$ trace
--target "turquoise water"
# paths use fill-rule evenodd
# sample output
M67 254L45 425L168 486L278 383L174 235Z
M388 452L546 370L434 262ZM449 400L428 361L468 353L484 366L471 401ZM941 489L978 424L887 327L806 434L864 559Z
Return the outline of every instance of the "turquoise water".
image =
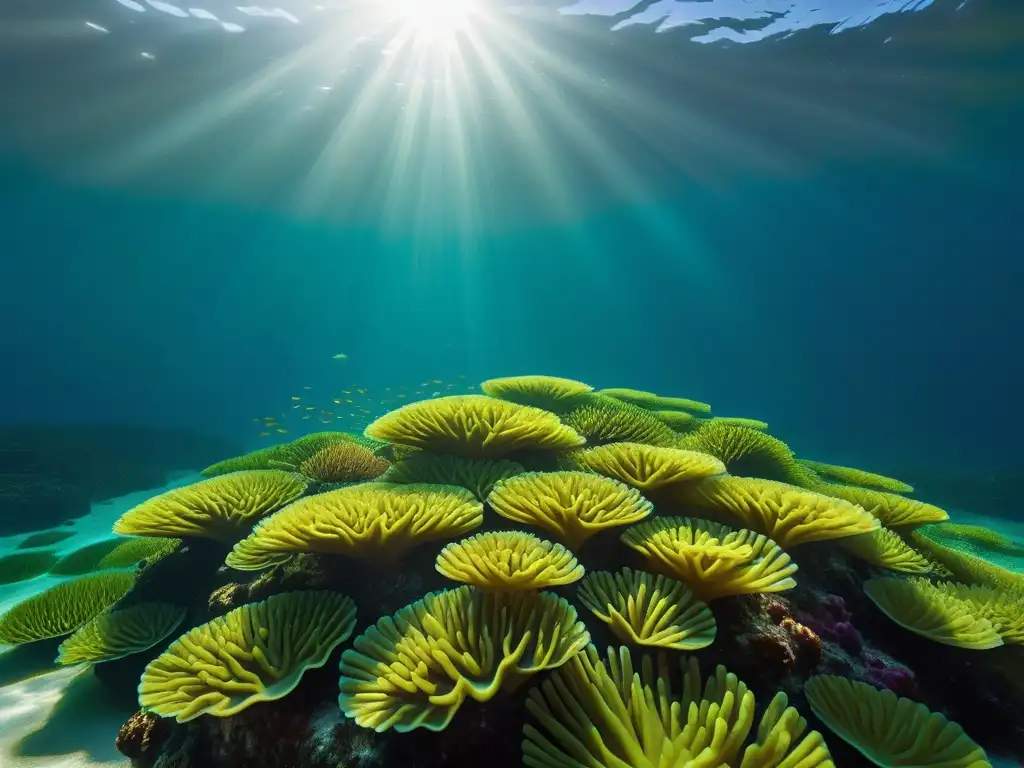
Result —
M198 472L216 461L325 430L357 434L408 402L481 393L482 381L539 373L711 403L713 415L761 419L798 457L863 468L909 482L919 500L1024 543L1017 493L1024 463L1019 401L1023 222L1024 14L1017 4L992 0L891 2L775 0L296 2L259 6L131 0L11 4L0 12L0 497L0 549L11 555L29 532L64 526L74 535L50 548L56 559L110 535L114 520L147 497L200 480ZM843 582L832 551L821 541L801 549L792 615L826 639L825 673L842 618L817 611L822 594L845 599L866 645L918 675L918 689L893 689L957 720L975 714L963 727L998 761L1022 761L1024 735L953 694L972 683L931 684L928 675L947 666L959 682L981 653L1019 687L990 696L1004 714L1024 700L1024 662L1015 645L977 652L908 640L862 595L861 583L882 573L859 564ZM23 646L0 652L1 765L123 764L112 740L136 706L134 687L141 670L119 661L88 667L64 701L107 695L111 706L91 724L68 702L52 716L81 722L91 741L46 742L47 703L60 702L70 671L50 669L57 642L33 660ZM444 766L465 758L447 740L375 741L330 709L302 705L320 753L343 765L397 764L420 750ZM495 739L517 765L526 683L511 704L474 705L451 740ZM786 677L748 680L761 708L780 689L825 736L837 766L866 764L809 712L799 670ZM355 632L435 588L435 548L407 567L419 579L386 598L364 596ZM219 615L211 593L229 580L201 536L212 582L190 595L189 627ZM720 649L700 657L746 673L723 638L746 636L729 602L714 605ZM42 573L0 584L0 611L66 578ZM965 550L1020 574L1022 558L964 546ZM694 512L655 498L658 515ZM850 678L872 681L864 652ZM604 549L585 568L619 566ZM225 746L223 765L252 765ZM299 698L316 704L319 688L307 681ZM529 470L565 468L529 455ZM248 593L254 602L281 591L278 585ZM275 730L279 709L258 705ZM327 587L354 591L345 573ZM510 721L513 737L486 729Z

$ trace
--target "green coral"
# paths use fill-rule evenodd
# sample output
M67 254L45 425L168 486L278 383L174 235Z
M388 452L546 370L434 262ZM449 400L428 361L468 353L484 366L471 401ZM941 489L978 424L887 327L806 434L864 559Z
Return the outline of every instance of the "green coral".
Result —
M679 438L675 431L656 416L645 409L599 394L589 396L577 407L564 416L563 421L585 437L589 446L618 442L629 442L664 447L676 446Z
M711 412L711 406L707 403L685 398L660 396L646 391L624 388L609 388L600 390L599 394L652 411L668 410L687 411L706 414Z
M339 431L326 431L309 434L290 442L264 448L216 463L202 470L201 474L207 478L243 470L278 469L297 471L302 463L324 449L339 443L355 443L377 453L386 447L386 443L360 435Z
M380 482L402 484L433 484L463 487L471 491L478 500L485 501L496 482L527 472L520 463L504 459L491 460L467 458L447 455L440 455L421 452L412 455L396 463L379 478Z
M86 576L58 584L17 604L0 617L0 643L19 644L66 635L71 633L110 607L130 591L135 581L135 574L124 571L110 571Z
M58 558L50 551L37 551L33 552L15 553L0 557L0 585L24 581L46 573L58 562Z
M100 614L81 627L60 645L56 662L65 665L111 661L146 650L163 640L175 630L185 617L186 608L162 603L141 603L125 609L110 611Z
M789 446L781 440L756 429L732 424L722 420L710 420L697 430L682 437L679 447L709 454L721 460L732 475L779 481L811 489L818 483L818 478L809 470L798 462Z
M144 560L158 559L176 550L181 539L160 537L117 537L107 539L84 546L61 558L51 570L55 575L76 576L107 569L131 567Z
M855 468L807 460L800 460L801 464L823 479L831 481L880 490L901 493L909 493L914 490L912 486L896 479L875 473Z

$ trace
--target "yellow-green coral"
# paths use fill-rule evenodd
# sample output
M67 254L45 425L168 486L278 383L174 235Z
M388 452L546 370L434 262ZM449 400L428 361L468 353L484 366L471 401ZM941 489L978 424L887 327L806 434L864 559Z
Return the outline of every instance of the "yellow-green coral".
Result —
M759 721L753 743L744 747L755 721L755 699L744 683L720 665L704 685L695 658L680 659L683 675L682 688L674 688L669 660L660 653L656 663L646 655L636 671L627 648L609 649L604 661L592 645L583 652L530 692L525 706L538 723L524 726L523 763L531 768L722 768L835 768L827 747L819 732L807 732L807 722L789 705L785 693L777 692Z
M52 551L35 551L33 552L19 552L0 556L0 585L24 581L46 573L59 561Z
M890 528L902 526L944 521L948 519L948 514L939 507L891 493L852 486L829 483L818 483L813 487L817 492L845 500L862 507L881 521L883 525Z
M587 445L597 445L621 442L629 442L660 446L674 446L678 440L678 434L653 414L639 407L600 395L590 395L577 407L568 412L564 417L565 422L586 438Z
M572 549L576 549L597 532L609 528L631 524L648 516L654 507L635 490L611 478L580 472L565 471L545 473L526 473L497 482L487 502L500 516L519 522L538 526L551 533Z
M1017 592L978 585L968 585L957 583L936 583L935 587L946 594L970 604L974 615L989 620L1005 644L1024 644L1024 592Z
M915 577L906 579L888 577L867 580L863 586L864 591L876 606L892 620L909 631L940 643L966 649L985 650L1002 645L1003 641L990 621L978 614L971 605L936 587L925 578Z
M422 727L436 732L446 728L467 696L479 702L490 700L502 689L510 690L531 674L560 666L577 654L589 641L589 634L570 604L549 592L489 592L466 587L430 594L369 627L342 656L339 704L343 713L362 727L403 732Z
M654 416L678 433L687 433L697 429L704 423L704 420L694 414L683 411L660 410L650 412Z
M56 662L63 665L82 663L98 663L117 659L140 652L152 647L170 635L184 619L186 612L185 608L163 603L140 603L128 608L105 612L97 616L80 628L60 645Z
M725 512L741 521L743 525L770 537L783 547L789 547L808 542L842 538L875 531L880 527L879 521L855 504L776 481L723 475L680 486L675 493L675 499L692 506Z
M714 456L723 462L729 473L737 476L754 477L784 482L803 487L812 487L817 481L816 476L797 461L788 445L776 438L761 431L712 419L695 431L681 437L679 447L697 451Z
M0 644L21 644L49 638L60 637L71 633L117 602L131 589L135 582L134 574L123 571L107 571L60 583L15 605L0 617Z
M870 533L848 537L841 540L840 544L852 554L868 562L894 571L911 574L927 574L933 572L932 565L926 557L911 547L896 532L881 528Z
M515 451L528 449L561 450L577 447L585 443L584 438L550 412L480 395L457 395L410 403L381 417L367 427L365 435L387 442L472 458L499 458Z
M941 543L929 534L930 526L923 526L908 534L916 547L933 562L933 571L936 563L947 571L951 577L960 582L994 587L1015 591L1024 592L1024 574L1010 571L986 560Z
M640 553L654 570L684 582L699 599L706 601L729 595L784 591L797 586L792 576L798 567L776 543L764 536L748 530L735 530L715 522L678 517L657 517L629 528L621 536L623 542Z
M355 625L355 606L349 598L332 592L310 591L281 593L261 602L246 604L189 631L173 642L164 653L146 666L139 685L139 703L143 709L163 717L173 717L179 722L186 722L204 714L226 718L258 702L279 699L293 691L306 670L322 666L336 646L349 637Z
M297 470L301 475L321 483L338 483L361 482L379 477L391 466L391 462L374 454L370 449L353 442L337 442L329 445L312 454L298 465Z
M991 768L985 752L965 734L959 725L909 699L898 697L889 690L878 690L869 685L837 676L819 675L807 680L804 688L808 703L816 716L835 733L880 768Z
M458 486L471 490L479 501L485 501L497 481L525 473L525 469L521 464L506 459L492 460L478 460L446 455L437 455L421 452L403 459L394 465L380 478L381 482L404 484L422 483Z
M577 594L581 602L610 627L619 639L627 643L684 650L696 650L710 645L715 638L716 630L715 618L705 603L694 598L692 592L681 582L667 577L624 568L620 573L597 571L588 573L580 583Z
M250 470L221 475L160 494L127 511L114 523L114 532L119 534L166 537L200 537L233 542L245 536L256 522L298 498L304 493L307 487L306 479L297 474L279 470Z
M716 475L725 471L724 465L717 458L698 452L673 448L657 447L634 443L618 443L575 451L566 458L576 466L613 478L643 491L652 491L666 486Z
M490 396L528 406L559 413L572 406L576 399L592 391L592 386L571 379L542 375L524 375L486 380L480 386L481 391Z
M176 550L182 540L175 538L149 537L112 537L81 547L62 557L52 570L53 575L81 575L95 571L113 568L121 568L133 566L143 560L153 560L158 559Z
M652 411L665 410L674 410L691 411L699 413L710 413L712 407L705 403L685 398L669 397L660 396L646 391L624 388L609 388L600 390L599 394Z
M882 475L855 468L801 459L800 463L822 478L831 481L898 493L909 493L914 491L913 487L899 480Z
M1024 557L1024 544L983 526L959 523L946 522L923 526L920 530L931 539L945 546L982 557L991 557L1001 555Z
M301 464L316 454L335 445L344 444L356 444L373 451L378 451L383 447L383 443L362 436L340 431L324 431L309 434L290 442L263 448L245 455L224 460L204 469L201 474L207 477L212 477L233 472L248 470L280 469L288 471L298 471Z
M567 584L580 580L585 570L565 547L541 539L531 534L513 531L481 533L446 545L437 557L436 570L448 578L484 589L514 590L519 589L539 589Z
M743 417L724 417L716 416L709 421L727 426L742 427L762 431L767 431L769 424L761 420Z
M479 526L483 519L483 508L470 491L453 486L371 483L348 487L304 498L290 505L258 524L248 537L237 543L225 563L238 570L259 570L270 566L293 554L307 552L342 555L370 560L394 561L414 546L427 541L457 537Z

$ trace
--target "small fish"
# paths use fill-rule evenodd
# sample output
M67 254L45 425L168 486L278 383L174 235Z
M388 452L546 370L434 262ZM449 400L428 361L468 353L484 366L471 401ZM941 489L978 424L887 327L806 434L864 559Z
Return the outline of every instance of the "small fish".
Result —
M398 399L403 399L407 396L403 393L399 394L397 396Z
M477 388L473 385L470 385L466 388L469 390L474 390Z
M262 420L258 417L256 417L251 420L254 422L259 422Z
M342 402L342 400L337 398L332 398L332 402L335 404L341 404Z
M263 438L271 436L271 432L261 432L260 434L259 432L259 437Z
M276 429L277 434L278 433L284 434L288 432L288 430L283 428L280 428Z
M308 414L301 416L302 421L303 420L308 420L312 417Z
M342 394L348 395L352 393L351 392L350 390L342 390Z
M336 360L343 361L348 359L348 355L343 353L339 353L332 356L332 359Z
M444 382L441 380L431 380L430 383L436 385L441 384Z
M345 399L344 402L348 404L352 404L355 402L351 399Z
M294 401L300 401L302 397L298 396L291 396L291 400Z
M432 397L437 397L441 395L441 392L437 391L436 391L431 394Z
M368 390L364 388L357 388L356 391L360 394L366 394Z
M384 391L389 392L391 391L391 389L390 387L386 387L385 386Z
M303 390L304 390L308 391L312 389L311 386L303 386Z
M458 375L457 378L460 379L465 379L468 378L464 375Z

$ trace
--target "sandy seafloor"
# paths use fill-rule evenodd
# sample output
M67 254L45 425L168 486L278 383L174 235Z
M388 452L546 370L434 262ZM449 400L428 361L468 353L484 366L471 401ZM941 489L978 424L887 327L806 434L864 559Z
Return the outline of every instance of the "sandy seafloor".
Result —
M39 653L30 646L0 649L0 768L76 768L90 766L108 768L128 766L130 762L115 749L114 741L120 727L135 710L122 702L114 703L97 681L88 665L56 669L52 662L56 646L50 642L41 643ZM201 479L197 474L176 477L164 487L138 492L92 505L90 513L65 528L75 535L51 547L59 556L83 546L110 537L112 525L123 512L157 493ZM20 583L0 586L0 614L14 604L59 582L61 577L42 576ZM28 533L0 538L0 553L11 552Z
M135 710L128 702L114 702L93 676L90 667L55 668L52 662L56 646L55 642L0 650L0 768L126 768L130 762L115 749L114 741L120 727ZM158 492L202 479L197 475L179 476L164 487L134 493L93 505L90 513L66 528L75 534L52 548L60 555L110 536L113 523L125 511ZM952 521L986 526L1024 543L1024 521L990 518L953 508L950 512ZM15 603L47 588L61 580L50 576L42 576L18 584L0 585L0 614ZM0 553L11 552L28 533L0 538ZM993 759L996 768L1012 768L1015 764ZM826 733L827 740L838 738Z

